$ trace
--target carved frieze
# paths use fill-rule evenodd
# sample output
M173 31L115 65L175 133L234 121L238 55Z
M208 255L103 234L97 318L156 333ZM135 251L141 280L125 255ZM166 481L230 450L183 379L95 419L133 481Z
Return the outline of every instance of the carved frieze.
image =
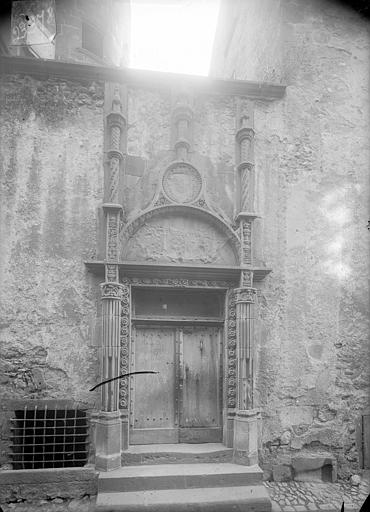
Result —
M231 285L228 281L198 280L191 279L163 278L138 278L134 277L126 280L126 282L136 286L161 286L181 288L186 288L190 287L197 288L227 288Z
M126 284L122 284L121 307L120 334L120 374L129 373L129 350L130 328L130 287ZM129 383L127 378L120 379L119 399L119 404L121 409L127 409L129 402Z
M237 377L236 370L237 366L236 353L236 304L233 290L229 295L228 299L227 314L227 384L226 388L227 400L227 404L228 408L236 408L237 384Z
M221 264L235 265L237 261L237 254L233 247L229 236L216 226L212 226L194 211L189 210L187 216L178 211L170 216L159 216L155 218L151 218L132 236L122 242L122 259L129 261L166 262L174 263Z

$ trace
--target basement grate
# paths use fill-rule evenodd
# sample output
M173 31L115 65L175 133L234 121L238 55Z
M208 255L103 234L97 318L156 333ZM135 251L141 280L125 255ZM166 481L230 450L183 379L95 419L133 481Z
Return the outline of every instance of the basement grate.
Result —
M15 410L15 418L11 419L11 429L12 453L11 453L13 469L38 469L45 468L78 467L84 466L88 459L88 420L85 410L76 408L50 409L46 406L42 408L35 406L31 408L25 405L24 409Z

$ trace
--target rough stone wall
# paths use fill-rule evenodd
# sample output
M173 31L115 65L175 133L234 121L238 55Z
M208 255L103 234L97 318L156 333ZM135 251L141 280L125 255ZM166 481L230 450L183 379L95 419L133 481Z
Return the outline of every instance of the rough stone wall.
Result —
M257 192L256 210L263 215L256 223L256 249L259 256L274 271L262 285L260 304L259 356L256 387L263 412L263 458L266 468L273 469L277 463L290 465L293 456L306 451L330 451L339 461L339 476L345 477L358 470L358 446L356 442L356 424L369 402L369 255L367 223L369 216L369 61L370 47L369 24L354 13L333 3L310 1L276 1L275 17L282 59L271 73L270 55L264 54L264 39L269 27L270 11L264 10L271 2L249 1L239 16L234 39L223 61L215 54L213 71L226 77L235 66L236 78L281 80L288 84L285 99L271 103L257 102L255 111ZM248 27L263 27L266 19L266 30L255 30L253 44L247 44L251 36ZM275 47L271 47L271 55L275 55Z
M103 84L56 79L40 80L26 76L2 75L0 85L1 108L0 113L1 152L0 171L1 180L0 219L1 242L0 261L0 379L0 395L3 443L0 456L0 462L5 462L9 435L8 417L11 413L11 399L69 399L92 408L97 397L88 391L98 377L96 348L92 345L94 321L99 290L98 282L88 274L84 266L84 260L91 258L96 248L96 209L102 200L103 172L102 158L103 130Z
M130 7L129 0L56 0L56 13L57 35L55 40L56 48L55 58L59 60L86 63L124 66L128 66L129 48ZM89 23L103 35L103 58L100 59L82 48L82 22Z

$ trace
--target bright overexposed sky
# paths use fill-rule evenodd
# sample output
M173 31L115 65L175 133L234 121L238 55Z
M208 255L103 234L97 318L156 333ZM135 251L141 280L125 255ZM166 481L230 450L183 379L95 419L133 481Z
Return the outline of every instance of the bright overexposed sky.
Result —
M219 7L219 0L131 0L131 40L130 67L134 68L200 75L208 75L210 61Z

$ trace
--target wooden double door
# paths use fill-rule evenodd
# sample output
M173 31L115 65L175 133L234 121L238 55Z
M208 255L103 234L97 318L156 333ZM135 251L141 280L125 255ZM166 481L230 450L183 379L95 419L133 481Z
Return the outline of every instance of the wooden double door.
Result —
M159 374L139 375L131 377L130 444L222 442L221 405L222 390L221 385L222 340L220 326L192 325L190 326L156 325L136 325L133 329L132 338L131 365L136 371L145 370L156 370Z

